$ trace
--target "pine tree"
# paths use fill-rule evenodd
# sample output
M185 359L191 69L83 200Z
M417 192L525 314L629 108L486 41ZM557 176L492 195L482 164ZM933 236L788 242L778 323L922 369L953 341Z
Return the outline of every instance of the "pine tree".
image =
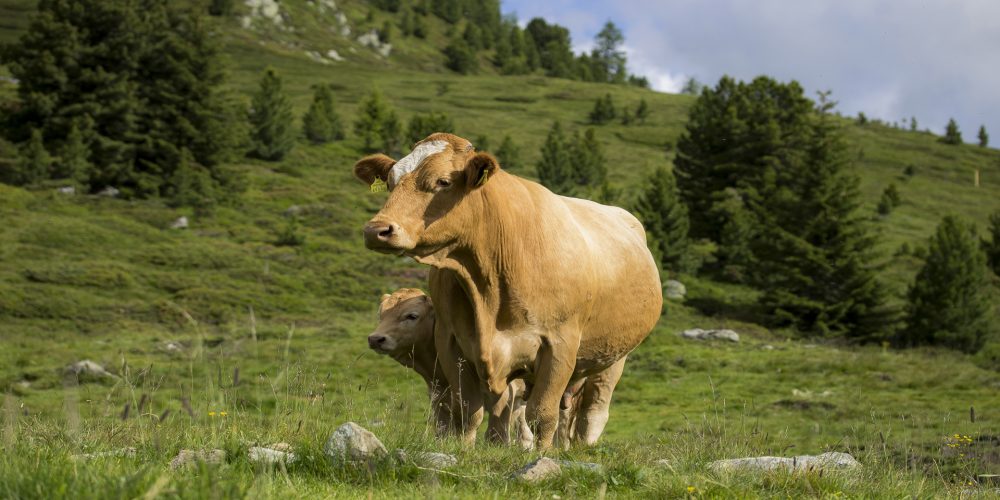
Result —
M989 137L985 129L985 125L981 125L978 134L978 143L980 147L987 147L989 143Z
M582 137L575 136L571 149L571 168L575 167L574 182L579 186L588 188L592 190L598 188L606 182L607 170L602 147L593 128L588 128Z
M595 48L592 56L603 68L602 81L618 83L624 83L626 72L625 68L626 62L625 53L620 49L625 40L621 31L614 23L609 20L595 38Z
M362 138L365 150L372 153L380 148L390 152L398 144L401 131L401 126L395 112L391 110L379 90L374 89L359 107L358 115L354 125L355 133Z
M504 138L496 152L496 156L502 168L508 171L519 170L521 166L520 150L509 135L505 135Z
M313 100L303 119L303 127L305 134L309 140L316 144L326 143L335 140L343 139L343 127L334 107L332 91L328 85L315 85L314 90Z
M254 94L250 114L250 121L252 128L253 154L259 158L270 161L277 161L283 158L294 146L294 139L292 107L282 89L282 80L274 69L268 68L265 72L259 84L259 90Z
M724 194L723 199L713 205L716 220L725 221L720 231L717 249L715 253L721 277L725 280L737 283L750 283L754 277L753 270L757 268L757 260L753 253L753 245L758 233L760 224L747 207L736 189L728 188Z
M390 110L382 125L381 137L383 150L390 156L398 156L401 151L402 124L395 111Z
M990 330L989 319L991 308L988 288L989 284L986 257L979 246L974 227L966 224L952 216L945 216L930 240L928 253L924 266L919 272L908 293L907 328L903 331L900 340L906 346L927 345L940 345L968 352L976 352L981 348Z
M621 121L622 125L629 125L633 122L633 117L629 108L627 106L623 108Z
M55 174L56 178L68 179L78 184L84 184L88 181L92 166L89 160L90 150L85 141L84 134L74 122L60 151L59 159L56 163Z
M452 133L455 131L453 122L446 114L439 112L430 112L430 113L414 115L410 120L407 129L406 137L411 144L422 140L434 133L439 132L445 132Z
M681 91L682 94L695 96L700 95L702 91L705 87L703 84L693 77L686 79Z
M918 129L918 123L916 118L911 116L909 124L910 131L916 132Z
M392 31L393 29L391 21L387 20L382 23L381 29L377 30L379 42L383 44L391 43L392 39Z
M540 182L549 189L558 194L571 194L574 188L573 169L571 163L569 146L563 133L560 122L556 121L551 128L541 149L541 158L536 167L537 174Z
M865 218L858 213L861 201L858 177L850 173L848 148L836 124L829 115L817 114L808 116L809 137L801 156L785 165L790 174L777 188L752 202L762 223L760 237L754 241L754 255L760 264L760 274L755 281L765 290L760 304L773 323L779 326L790 326L802 332L826 335L841 335L863 340L874 340L885 337L894 327L894 312L886 307L886 291L877 278L875 246L876 240Z
M643 97L640 101L636 109L635 118L639 123L644 124L649 114L649 110L647 102Z
M446 67L460 74L467 74L476 72L478 69L478 62L475 52L464 39L457 37L452 39L448 46L443 50L446 57Z
M605 96L596 100L593 108L589 115L590 123L598 125L607 123L614 119L616 115L615 109L611 95L608 92Z
M203 212L209 210L213 207L220 196L216 189L216 185L209 170L202 166L197 164L193 155L185 148L181 153L176 166L172 169L172 173L168 181L168 188L167 193L170 199L170 206L189 206Z
M648 244L655 250L661 269L672 274L693 271L695 262L691 256L688 237L689 221L687 210L679 197L674 176L666 167L660 167L645 181L646 187L637 202L635 210L647 231Z
M950 119L946 127L945 135L941 138L941 142L952 145L958 145L963 143L961 133L954 119Z
M41 131L37 129L31 131L30 139L21 146L17 168L17 174L18 183L24 185L29 185L41 182L50 178L51 158L45 147Z
M987 261L990 267L997 276L1000 277L1000 210L990 215L989 222L989 226L988 230L990 237L989 241L983 240L982 245L985 253L987 257Z

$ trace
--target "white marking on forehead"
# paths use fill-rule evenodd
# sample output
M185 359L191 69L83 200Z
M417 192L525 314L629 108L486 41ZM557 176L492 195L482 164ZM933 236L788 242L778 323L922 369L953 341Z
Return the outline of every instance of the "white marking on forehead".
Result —
M449 143L443 140L436 140L419 144L411 153L397 162L392 168L389 173L392 188L397 186L403 178L417 168L421 163L425 159L429 156L443 151L448 147Z

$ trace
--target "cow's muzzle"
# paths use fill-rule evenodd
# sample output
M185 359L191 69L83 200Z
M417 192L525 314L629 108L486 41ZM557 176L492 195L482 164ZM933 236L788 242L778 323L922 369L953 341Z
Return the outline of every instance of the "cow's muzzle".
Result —
M364 239L366 248L377 251L387 253L399 253L405 250L404 240L401 228L398 224L379 221L369 221L364 228Z

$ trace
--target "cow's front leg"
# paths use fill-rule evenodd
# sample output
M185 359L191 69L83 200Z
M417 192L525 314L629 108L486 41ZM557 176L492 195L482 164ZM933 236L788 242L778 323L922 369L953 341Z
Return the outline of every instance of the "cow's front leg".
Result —
M510 443L511 426L514 422L514 418L517 402L516 393L516 388L514 384L509 384L505 390L499 395L495 395L488 393L490 413L487 430L487 439L491 442L505 445ZM484 391L489 390L485 386Z
M453 431L467 443L475 443L478 429L483 419L484 408L479 379L474 367L467 361L463 359L458 349L457 342L447 329L440 329L436 325L435 330L435 346L437 350L439 366L449 386L447 407L450 418L449 428Z
M582 397L576 421L575 441L590 445L595 444L600 437L609 419L609 410L613 392L622 375L626 360L624 356L611 366L600 372L588 377L584 383Z
M536 378L527 402L526 415L527 420L534 430L538 449L543 452L551 447L559 420L560 401L571 379L575 366L578 343L570 345L557 340L543 343L536 361ZM579 335L566 337L579 339Z

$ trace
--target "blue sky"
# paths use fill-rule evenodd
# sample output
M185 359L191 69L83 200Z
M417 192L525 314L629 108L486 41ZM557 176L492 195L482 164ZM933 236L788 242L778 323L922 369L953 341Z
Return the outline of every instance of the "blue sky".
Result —
M647 76L658 91L676 92L688 77L713 85L724 73L745 80L764 73L782 80L797 79L814 99L816 90L831 90L841 112L851 115L861 112L890 122L917 117L919 127L941 133L950 116L956 119L967 143L973 141L980 125L986 125L993 148L1000 144L1000 0L594 0L502 0L503 12L515 12L522 23L537 16L570 28L575 51L587 49L605 21L611 19L623 30L631 71Z

